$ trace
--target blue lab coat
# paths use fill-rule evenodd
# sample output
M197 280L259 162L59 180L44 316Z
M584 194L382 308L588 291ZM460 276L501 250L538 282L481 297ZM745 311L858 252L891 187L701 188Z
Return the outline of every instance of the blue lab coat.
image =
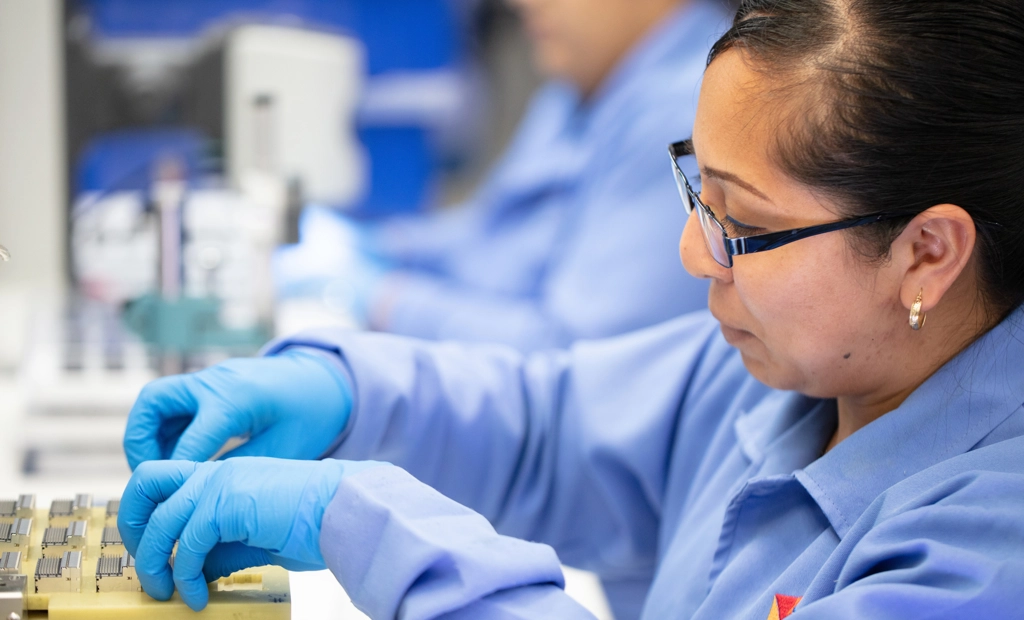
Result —
M642 616L646 619L689 618L766 620L775 605L785 609L801 598L794 618L1009 618L1020 614L1024 572L1024 309L1020 309L935 373L898 407L821 455L837 424L835 402L767 388L751 377L708 313L693 314L637 333L527 357L498 346L422 342L381 334L314 332L276 344L270 353L294 346L308 347L330 357L353 383L356 402L352 417L332 454L340 459L384 459L395 464L345 478L325 514L320 543L325 560L360 608L379 618L473 618L569 619L590 617L564 594L555 551L562 561L616 577L657 573Z
M383 254L403 266L378 298L387 309L382 330L424 338L501 342L525 351L566 345L579 338L597 338L628 332L706 307L707 283L688 276L680 267L676 246L686 218L673 180L666 149L669 142L690 135L699 88L710 44L729 25L730 15L719 0L695 0L669 17L636 46L590 99L582 101L577 91L565 84L550 84L536 95L508 151L472 201L451 213L393 221L379 234Z

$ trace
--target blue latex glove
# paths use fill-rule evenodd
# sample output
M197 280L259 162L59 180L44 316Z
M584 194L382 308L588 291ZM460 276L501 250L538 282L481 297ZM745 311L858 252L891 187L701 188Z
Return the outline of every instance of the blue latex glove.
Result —
M231 437L248 437L248 441L224 456L269 456L281 458L317 459L328 450L346 426L352 406L352 390L343 374L327 359L313 352L291 349L273 357L234 359L192 374L162 378L145 386L130 413L124 438L124 449L132 470L148 460L175 459L201 461L211 459Z
M117 522L126 548L136 559L136 570L144 591L157 600L169 600L176 587L186 605L198 612L208 604L208 582L245 568L275 564L290 570L320 570L326 568L318 543L323 515L343 477L385 464L373 462L324 461L294 461L264 458L241 458L215 462L151 461L137 467L122 497ZM175 542L179 542L172 572L168 563Z
M323 300L330 309L349 315L360 325L366 324L375 293L384 277L395 268L377 252L372 229L330 209L311 205L304 210L299 224L300 240L299 244L281 247L273 254L271 267L276 292L280 298L312 297Z

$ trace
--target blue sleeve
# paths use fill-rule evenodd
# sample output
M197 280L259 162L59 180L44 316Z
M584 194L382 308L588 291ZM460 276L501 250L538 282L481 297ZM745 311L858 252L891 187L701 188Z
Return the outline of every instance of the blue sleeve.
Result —
M1024 530L1020 516L1024 510L1024 477L1018 472L1022 442L1009 440L998 447L966 455L982 463L987 470L933 477L932 483L915 488L912 496L889 497L875 504L880 516L864 525L867 531L848 534L852 547L837 580L827 586L835 591L796 610L793 620L875 618L881 620L913 617L956 620L968 618L1006 618L1019 616L1024 585Z
M623 337L605 341L577 343L572 349L525 356L510 349L494 346L421 342L384 334L313 332L275 346L312 346L339 356L353 380L356 402L345 438L333 457L352 460L374 459L394 463L447 496L487 517L501 533L553 545L566 563L606 574L626 575L649 572L657 561L657 541L667 477L666 465L672 457L683 399L710 349L720 356L733 354L717 335L717 323L705 312Z
M497 535L485 519L436 492L397 467L381 467L344 478L323 517L320 540L321 554L356 606L373 618L397 618L403 620L443 618L472 618L476 620L527 619L592 620L592 616L563 592L564 582L558 558L548 546Z
M666 131L684 135L688 129L667 106L638 105L631 115L594 147L604 153L575 180L559 207L569 214L554 238L555 247L538 278L539 285L534 295L509 296L462 284L457 278L415 269L398 272L379 298L383 331L428 339L500 342L525 352L566 346L579 339L609 337L660 323L685 313L707 308L708 282L688 276L681 264L677 247L686 218L669 165ZM478 261L489 258L473 254Z

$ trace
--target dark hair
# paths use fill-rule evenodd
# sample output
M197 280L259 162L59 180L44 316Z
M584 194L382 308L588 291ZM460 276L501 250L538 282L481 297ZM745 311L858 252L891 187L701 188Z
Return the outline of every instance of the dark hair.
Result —
M855 230L857 246L878 260L888 257L891 244L913 216L934 205L948 203L962 206L976 222L982 294L991 309L1002 316L1024 302L1024 6L1017 0L743 0L731 29L713 46L708 63L729 48L742 48L754 68L782 75L789 87L804 88L803 110L779 130L774 156L782 169L798 181L836 201L848 216L885 212L905 213L907 217Z

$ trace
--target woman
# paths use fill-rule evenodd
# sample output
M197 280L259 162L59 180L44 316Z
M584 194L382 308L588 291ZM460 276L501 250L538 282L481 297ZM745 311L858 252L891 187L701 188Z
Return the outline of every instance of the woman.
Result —
M549 81L533 99L506 152L469 201L457 208L388 220L368 230L324 209L307 211L301 224L302 243L279 250L273 260L279 295L324 299L376 330L424 339L504 343L525 352L568 346L577 339L610 337L657 324L680 314L706 308L707 283L687 276L678 266L672 242L683 220L674 199L675 186L661 168L665 136L687 135L692 130L698 87L710 44L728 25L732 14L727 0L510 0L526 22L537 68Z
M465 504L485 515L501 533L551 544L565 562L628 574L656 568L644 618L907 618L1013 617L1024 582L1024 333L1024 80L1024 20L1015 1L749 0L715 49L704 80L692 142L673 145L673 156L696 152L703 182L677 174L690 215L679 248L690 273L711 279L710 316L695 315L617 340L579 344L569 351L523 358L505 349L422 344L384 336L315 333L276 345L266 359L237 361L189 377L165 379L145 391L130 418L125 445L135 473L122 502L120 526L148 593L164 599L176 585L189 605L203 605L207 578L256 562L330 567L359 606L376 618L568 618L586 615L561 593L557 559L548 547L498 535ZM218 463L140 462L160 458L206 459L230 436L252 435L233 455L388 460L448 496L440 496L393 465L327 460L231 459ZM180 539L173 581L165 562L175 539Z

